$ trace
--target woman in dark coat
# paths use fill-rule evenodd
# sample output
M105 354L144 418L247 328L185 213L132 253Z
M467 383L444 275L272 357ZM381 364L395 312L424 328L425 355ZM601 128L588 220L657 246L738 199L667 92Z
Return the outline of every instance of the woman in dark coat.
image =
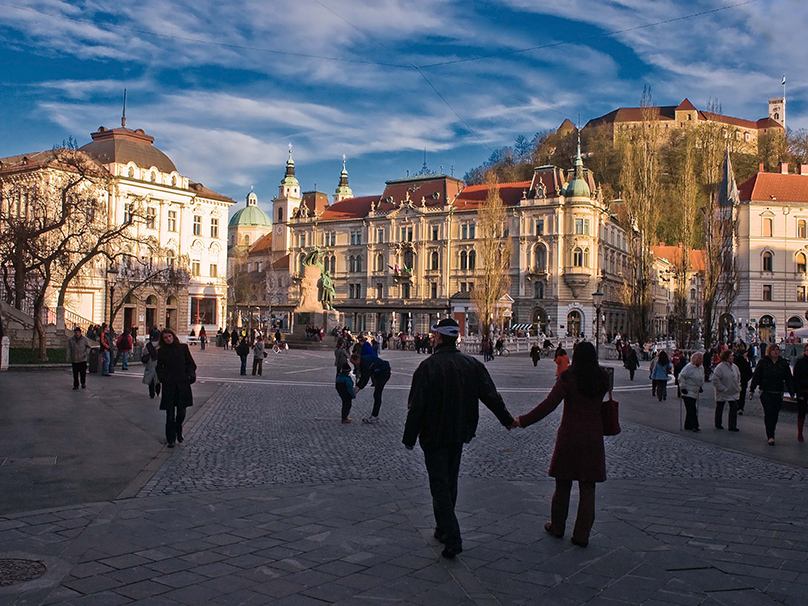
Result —
M787 390L793 398L795 391L790 367L786 361L780 357L780 347L775 344L770 344L766 350L766 354L756 366L750 385L750 395L759 387L761 391L760 400L764 410L764 422L769 446L775 444L775 431L782 402L783 391Z
M526 427L544 418L557 408L561 401L565 402L549 471L549 475L556 478L556 487L551 506L551 521L544 526L549 534L559 538L564 535L572 484L574 480L578 481L580 496L576 521L572 536L572 543L583 547L587 545L595 514L595 483L606 481L605 456L601 410L603 398L609 389L609 379L604 369L599 366L594 346L588 342L583 342L576 348L570 369L562 373L547 398L530 412L516 420L520 427Z
M634 377L636 371L639 366L639 361L636 353L631 347L627 347L627 349L624 349L623 357L624 361L624 366L629 372L630 376L630 380L633 381Z
M541 355L541 351L538 345L538 343L534 343L530 351L530 357L532 360L535 368L537 365L537 363L540 359Z
M183 442L182 426L186 415L186 408L193 405L191 385L196 381L196 371L197 367L186 344L180 343L174 331L169 328L165 328L161 331L157 367L157 374L162 385L162 395L160 409L166 411L166 438L168 447L173 448L176 442Z

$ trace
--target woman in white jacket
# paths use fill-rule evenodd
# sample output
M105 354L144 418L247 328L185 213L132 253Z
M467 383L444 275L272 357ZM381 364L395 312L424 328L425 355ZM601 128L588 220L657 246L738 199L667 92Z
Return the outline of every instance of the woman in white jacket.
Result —
M703 355L700 351L691 355L691 361L682 370L679 375L679 386L686 410L686 415L684 425L684 429L696 432L700 431L696 401L704 383L704 371L701 366L703 362Z
M723 410L725 402L729 404L728 423L728 430L734 432L739 431L737 427L737 405L740 394L740 369L734 365L734 353L728 349L721 352L720 357L720 362L713 372L712 381L715 392L716 405L715 410L715 429L722 429Z

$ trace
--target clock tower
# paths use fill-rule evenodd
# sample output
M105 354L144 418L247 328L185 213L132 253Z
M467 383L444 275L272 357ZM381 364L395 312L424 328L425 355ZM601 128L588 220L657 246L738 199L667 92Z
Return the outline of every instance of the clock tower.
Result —
M771 98L768 100L769 106L769 117L780 124L781 126L785 127L785 97L780 97L778 98Z
M274 227L272 247L274 251L287 251L291 245L288 221L294 209L299 207L302 200L299 183L295 175L295 167L292 155L292 146L290 143L285 175L279 186L279 194L273 201L273 211L272 222Z

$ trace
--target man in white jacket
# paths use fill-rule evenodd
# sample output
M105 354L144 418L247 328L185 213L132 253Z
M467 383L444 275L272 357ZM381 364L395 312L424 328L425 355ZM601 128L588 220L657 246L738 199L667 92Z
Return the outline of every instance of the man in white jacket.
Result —
M734 353L728 349L721 352L720 357L720 362L713 372L712 381L714 387L716 403L715 412L715 429L723 429L723 411L725 402L729 403L728 422L728 431L737 432L737 405L741 390L740 381L740 370L734 363Z
M691 362L686 365L679 374L679 386L686 411L686 415L684 425L684 429L696 432L700 432L696 402L699 394L702 390L702 386L704 382L704 372L701 366L703 362L703 355L700 351L691 355Z

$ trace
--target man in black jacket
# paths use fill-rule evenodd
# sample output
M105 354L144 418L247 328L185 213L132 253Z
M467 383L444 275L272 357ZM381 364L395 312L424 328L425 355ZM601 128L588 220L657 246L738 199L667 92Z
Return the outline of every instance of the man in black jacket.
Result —
M516 426L484 365L473 357L461 353L455 346L460 331L457 322L451 319L444 319L432 327L435 339L435 353L420 364L413 377L409 399L403 442L408 449L412 449L419 438L428 472L436 525L434 536L446 545L441 555L452 558L463 551L459 525L455 513L458 477L463 445L474 438L479 418L478 401L482 401L495 415L502 425L509 429Z

